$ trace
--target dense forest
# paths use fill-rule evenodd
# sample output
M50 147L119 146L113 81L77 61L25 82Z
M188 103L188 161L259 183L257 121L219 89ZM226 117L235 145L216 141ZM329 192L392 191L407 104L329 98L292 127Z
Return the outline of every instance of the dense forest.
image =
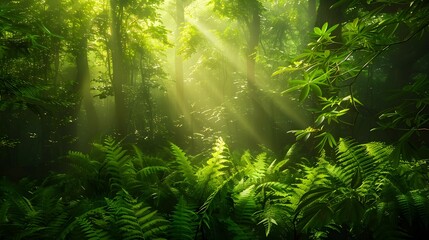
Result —
M429 2L423 0L74 0L0 0L0 239L124 239L282 239L427 239L429 226Z

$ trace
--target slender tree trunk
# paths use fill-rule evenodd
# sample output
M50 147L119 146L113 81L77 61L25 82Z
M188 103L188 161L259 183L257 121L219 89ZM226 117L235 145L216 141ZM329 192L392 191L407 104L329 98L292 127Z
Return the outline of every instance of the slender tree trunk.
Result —
M115 99L115 124L117 133L121 135L125 135L127 131L127 111L125 102L125 98L123 90L123 85L126 81L128 74L127 76L125 65L122 41L121 39L122 33L122 26L123 6L119 0L110 0L111 22L111 36L110 43L111 47L112 65L113 74L112 83L113 91Z
M144 63L143 50L140 55L140 73L143 86L143 94L145 110L145 115L144 115L147 120L148 127L149 129L148 134L150 139L154 141L154 126L155 128L153 109L153 103L151 95L150 78L152 77L146 73L145 72L143 64Z
M250 145L256 145L262 144L269 145L271 128L270 123L266 121L269 117L263 107L262 94L258 86L256 74L256 63L255 56L257 52L257 48L259 44L261 31L261 26L260 9L255 3L255 5L251 12L252 16L247 25L249 35L246 58L247 66L247 82L251 109L250 116L250 126L253 131L249 133L248 140L250 140Z
M86 128L85 135L81 142L87 145L87 143L93 140L95 136L98 132L98 117L94 106L92 97L90 93L90 72L88 62L87 36L82 36L76 55L77 81L79 88L78 90L80 94L82 100L81 105L82 103L86 114ZM79 112L79 107L76 111Z
M175 60L175 69L176 91L177 109L178 119L182 119L180 129L178 129L176 138L177 144L183 143L186 141L186 137L191 133L191 118L189 112L189 108L186 101L184 86L183 58L180 54L180 42L181 28L185 20L184 17L184 4L183 0L176 0L176 37Z
M308 3L308 10L309 20L310 26L314 26L316 21L317 11L317 4L316 0L309 0Z

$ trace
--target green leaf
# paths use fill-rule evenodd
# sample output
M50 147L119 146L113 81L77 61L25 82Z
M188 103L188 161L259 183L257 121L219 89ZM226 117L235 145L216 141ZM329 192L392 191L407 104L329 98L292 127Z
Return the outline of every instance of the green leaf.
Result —
M317 202L319 202L327 195L328 195L333 192L334 189L326 187L321 187L309 191L304 194L301 198L299 203L295 211L295 219L301 210L302 210Z
M331 221L334 214L333 212L328 205L328 203L316 203L308 209L305 212L301 221L304 225L301 229L308 230L325 226Z
M336 209L335 208L336 218L337 218L339 223L346 223L350 225L358 225L361 223L362 217L365 211L365 209L363 205L359 200L354 197L347 197L339 204L338 205Z
M310 87L309 85L305 85L301 91L301 93L299 99L300 102L304 101L308 96L309 95Z
M359 168L356 168L356 170L352 177L351 183L351 187L354 189L355 189L362 185L362 176L361 172Z
M325 50L324 53L324 57L327 58L330 56L330 50Z
M325 117L322 113L322 115L319 115L315 122L315 126L317 127L318 126L322 123L323 123L324 119L325 121Z
M310 84L310 86L312 90L315 94L315 95L319 97L322 96L322 91L318 85L316 84Z
M326 31L326 32L330 34L331 33L340 25L338 24L337 24L333 26ZM325 23L326 25L328 24L326 23Z
M327 31L328 27L328 22L325 22L322 27L321 31L324 33Z
M299 85L297 86L292 87L288 89L287 89L280 94L284 95L283 94L298 90L299 89L303 88L305 85Z
M328 143L330 147L333 147L337 145L337 143L335 139L332 134L331 134L327 132L326 134L327 140L328 138Z
M318 27L314 27L314 33L320 36L321 35L323 34L322 30Z
M288 67L281 67L273 73L272 74L271 76L273 77L287 72L293 72L298 70L298 68Z

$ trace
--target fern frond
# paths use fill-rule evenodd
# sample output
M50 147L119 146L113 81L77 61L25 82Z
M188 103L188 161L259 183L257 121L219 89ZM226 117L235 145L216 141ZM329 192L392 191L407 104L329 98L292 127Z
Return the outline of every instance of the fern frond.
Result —
M292 203L297 205L300 198L306 193L312 189L315 189L319 187L329 186L329 176L325 166L320 164L316 167L308 167L301 164L303 175L304 176L298 179L299 183L293 184L294 187L293 190L295 194L293 198L291 198Z
M124 190L118 192L116 197L112 200L106 199L107 204L109 208L109 211L121 231L120 232L123 239L131 240L134 239L153 239L165 234L167 228L166 224L169 222L157 214L157 211L152 211L150 207L146 206L143 202L138 202Z
M89 176L93 176L96 175L98 170L100 167L100 162L93 160L89 155L76 151L69 151L67 155L67 159L68 158L70 162L69 163L70 169L74 170L71 175L75 175L77 177L81 177L85 176L87 179Z
M282 228L285 231L289 231L294 228L292 223L293 215L293 209L289 207L285 204L272 203L269 201L265 205L263 209L255 213L255 217L259 220L258 225L261 224L264 226L265 232L267 238L273 230L274 227Z
M185 182L191 186L196 186L197 182L197 177L196 177L194 168L192 167L188 158L184 152L176 145L171 143L171 151L175 157L176 162L177 162L179 169L179 170L183 175Z
M234 202L234 207L235 219L237 223L246 225L247 224L249 225L253 223L254 219L253 220L253 215L257 209L257 205L255 199L256 199L255 194L255 187L256 186L252 185L251 186L244 190L233 196Z
M287 192L285 191L290 189L290 186L286 184L278 182L270 181L269 182L265 182L257 185L257 189L272 189L272 190L286 193Z
M394 148L378 142L373 142L365 144L358 144L351 140L340 139L337 149L337 157L339 165L342 167L345 173L344 177L345 177L344 181L351 185L355 188L363 182L367 177L371 176L373 177L377 174L381 173L382 169L388 164L388 159Z
M190 239L188 240L194 239L196 231L197 226L196 222L197 220L197 216L195 212L189 207L186 201L182 195L175 207L175 209L171 217L171 225L169 233L170 239L183 240Z
M419 222L423 222L426 226L429 224L429 201L426 194L418 190L414 190L406 194L401 194L396 196L397 203L399 208L399 212L404 216L409 225L417 224L415 223Z
M108 237L108 233L104 231L101 229L95 228L91 222L87 219L85 218L80 218L76 221L79 225L81 230L84 234L86 239L91 240L100 240L111 239Z
M168 172L169 170L169 168L168 167L160 166L150 166L143 168L137 172L137 175L141 177L143 179L147 178L155 174L164 172Z
M105 206L101 206L103 207L91 208L89 209L78 216L72 221L67 224L58 235L58 239L62 240L65 239L73 239L73 235L74 236L78 235L80 229L85 234L85 230L91 232L96 232L95 234L104 233L100 235L106 236L107 234L97 226L94 226L89 220L94 220L98 217L103 216L106 214ZM89 207L89 204L84 203L85 207Z
M226 185L228 183L235 178L237 174L241 172L242 171L240 171L233 174L228 178L221 183L209 196L200 208L198 213L202 214L206 212L210 207L214 199L217 195Z
M106 155L105 159L104 166L108 180L111 192L112 193L118 192L122 189L126 189L130 191L139 187L139 184L136 179L137 174L130 155L128 155L127 151L123 149L120 143L116 142L113 138L109 136L104 141L103 145L100 147Z
M229 168L227 164L231 161L224 155L227 150L226 145L223 141L222 138L218 138L213 148L214 152L211 153L212 157L207 160L207 165L206 165L199 169L196 173L198 180L197 182L200 184L198 190L202 191L202 195L211 190L221 185L224 180L223 175L227 174L226 169Z
M0 201L0 225L8 222L9 220L7 214L9 209L11 205L8 201L4 200Z
M303 210L302 218L299 219L299 221L297 225L304 231L309 231L313 229L315 229L326 226L333 221L334 212L332 210L329 205L329 203L323 202L315 202L315 203L308 206Z
M250 171L247 172L247 176L248 176L255 181L264 177L265 177L267 170L267 165L266 161L267 159L267 155L264 151L264 153L258 154L255 159L254 163L248 163L247 167L251 168Z
M285 159L278 162L276 160L272 161L268 167L267 172L269 174L274 174L278 172L287 164L288 160L286 159Z
M229 218L225 220L226 225L227 223L227 228L229 232L233 234L233 240L254 240L259 239L256 234L251 228L249 225L238 224L230 218Z
M132 145L134 152L135 159L138 161L134 161L134 165L138 168L143 168L145 166L149 166L150 164L148 163L146 158L142 151L135 145Z

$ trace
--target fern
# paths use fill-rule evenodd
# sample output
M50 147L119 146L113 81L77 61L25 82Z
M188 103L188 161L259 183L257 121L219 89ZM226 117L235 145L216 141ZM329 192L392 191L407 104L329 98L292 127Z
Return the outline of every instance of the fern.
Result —
M209 230L210 228L210 221L212 220L208 211L215 207L212 206L222 206L221 204L213 204L215 198L219 195L221 191L225 189L228 183L233 180L236 176L242 172L243 171L240 171L233 174L228 178L223 181L209 196L199 209L198 213L200 217L198 227L198 231L202 230L203 226L204 223ZM224 205L223 205L224 208L226 206Z
M401 194L396 196L396 200L399 212L405 219L410 226L414 225L423 224L423 227L429 227L429 205L428 194L421 191L415 190L409 192L406 194Z
M105 206L93 206L92 202L90 203L86 201L81 201L76 204L83 208L83 212L79 211L82 214L77 214L72 221L68 222L68 223L62 230L58 237L61 240L66 239L70 239L89 238L94 237L109 239L109 234L106 227L103 226L107 224L105 220L107 218L106 215L107 214Z
M1 186L5 191L0 202L0 214L1 218L0 223L0 235L2 239L11 239L12 237L16 239L54 239L59 236L61 231L65 227L70 216L64 203L62 198L58 195L58 190L51 186L45 187L41 186L37 186L33 192L26 192L22 194L15 190L5 186Z
M113 200L107 199L106 200L109 212L113 218L113 224L119 227L121 235L121 239L127 240L136 239L153 239L162 236L167 228L168 221L157 214L157 211L151 211L150 207L145 206L143 202L138 202L125 191L121 190Z
M252 163L250 154L247 150L243 155L242 157L242 161L244 161L247 167L246 174L252 181L252 182L256 182L256 181L265 177L267 171L267 167L268 167L266 162L267 160L267 155L266 153L262 153L256 156L255 160Z
M118 143L111 137L107 137L105 140L103 145L95 145L99 148L106 154L105 160L103 163L110 188L111 193L117 192L124 188L131 192L134 189L138 188L138 183L136 180L136 170L132 162L130 155L128 155L126 150L121 147L120 143Z
M196 212L192 211L190 207L182 195L179 200L175 207L175 209L171 217L171 225L169 235L171 239L183 240L190 239L188 240L194 239L196 231L197 225L196 226L197 217Z
M261 224L264 226L265 232L265 236L268 237L272 233L274 228L276 227L278 231L289 232L293 231L293 226L292 222L293 214L293 209L283 203L273 203L269 201L265 205L263 209L256 212L255 217L259 220L258 225Z
M160 166L149 166L143 168L136 173L141 179L149 178L149 177L158 173L168 172L169 170L169 168L168 167Z
M237 172L235 173L225 180L213 191L200 208L199 211L200 214L204 214L210 207L214 199L221 190L223 190L226 185L227 184L233 179L234 179L239 172Z
M78 224L84 235L86 239L91 240L104 240L111 239L106 231L104 231L101 229L95 228L91 222L88 219L84 218L79 218L77 221Z
M223 176L228 172L224 171L228 168L227 163L231 162L223 155L227 149L225 144L222 139L223 138L218 138L213 148L213 152L211 153L212 157L208 160L206 165L199 169L196 173L198 181L197 181L200 185L197 189L201 191L201 196L203 196L208 192L212 190L217 188L217 186L222 186L224 181Z
M292 203L294 204L298 204L297 200L299 200L304 194L313 189L315 189L321 186L321 187L325 186L329 184L328 173L324 165L320 165L316 167L308 167L304 165L302 165L301 164L303 173L304 173L302 178L299 178L299 183L293 184L294 186L293 191L294 189L295 195L294 193L295 198L292 198Z
M251 229L251 227L252 226L239 224L232 220L232 219L229 218L225 220L226 225L227 223L227 228L230 233L232 233L233 237L232 239L235 240L253 240L258 239L258 237L255 232L255 231Z
M375 142L364 144L357 144L353 141L350 140L340 139L337 150L337 160L339 164L343 169L344 172L345 182L355 188L359 187L368 176L374 176L380 173L380 170L388 163L387 159L394 149L381 143Z
M64 105L64 102L58 102L51 98L46 98L43 94L49 87L38 84L27 82L21 79L17 79L12 77L6 76L0 76L0 92L6 93L8 97L3 99L0 102L0 111L11 110L24 110L29 109L36 113L40 113L40 110L50 105Z
M257 209L257 205L255 199L256 199L255 194L255 187L256 186L252 185L251 186L240 192L233 197L234 199L234 207L235 217L236 221L240 224L247 224L251 225L254 221L253 216Z
M76 151L69 151L66 157L70 160L69 165L73 171L71 174L76 176L79 177L83 177L87 178L93 176L97 174L100 167L100 162L93 160L89 155Z
M184 181L191 186L196 186L197 182L197 176L196 178L195 172L192 166L191 165L189 160L185 153L176 145L171 143L171 151L175 157L176 162L178 165L179 170L183 175Z

